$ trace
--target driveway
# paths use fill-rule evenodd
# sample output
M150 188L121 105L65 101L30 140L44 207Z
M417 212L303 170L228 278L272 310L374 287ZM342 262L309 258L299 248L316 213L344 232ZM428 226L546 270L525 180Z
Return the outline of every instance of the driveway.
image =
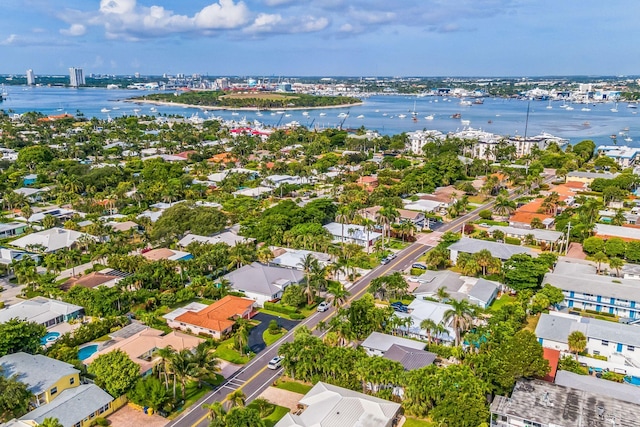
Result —
M22 292L25 285L19 285L10 283L7 279L0 279L0 288L4 288L4 290L0 292L0 301L4 302L6 306L14 305L24 300L18 297Z
M258 313L251 319L262 322L259 325L251 329L248 340L248 345L252 351L256 354L263 350L266 346L262 336L263 332L267 330L271 320L276 320L280 326L284 328L288 331L295 327L299 322L263 313Z

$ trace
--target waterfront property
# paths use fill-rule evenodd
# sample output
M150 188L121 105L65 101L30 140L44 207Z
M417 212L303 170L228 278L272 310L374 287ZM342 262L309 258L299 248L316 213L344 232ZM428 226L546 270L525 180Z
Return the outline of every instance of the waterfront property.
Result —
M556 312L542 313L535 331L541 346L567 352L569 351L568 338L572 332L579 331L584 334L587 339L586 351L591 354L607 357L610 362L631 366L640 367L640 328L634 325L630 325Z
M239 318L250 319L254 307L255 301L249 299L228 295L223 298L208 306L200 303L192 303L184 307L173 311L163 316L167 321L169 327L200 335L210 336L215 339L221 339L230 333L235 323L235 320Z
M565 298L561 305L565 308L583 310L591 310L630 319L640 319L640 287L636 279L626 279L596 274L596 267L590 264L586 264L561 261L556 264L554 271L546 274L542 283L554 286L562 290Z
M294 413L288 413L274 426L279 427L309 427L316 426L347 427L360 426L391 427L396 425L401 417L401 405L393 402L325 383L319 381L299 402L300 410Z
M23 301L4 309L0 310L0 323L4 323L14 318L26 321L37 323L49 328L54 326L82 316L83 314L83 307L61 301L40 297L36 297L31 299Z
M142 256L148 260L153 261L163 260L180 261L185 261L193 258L192 254L182 251L166 248L156 248L142 253Z
M621 146L599 145L596 150L599 155L608 157L614 160L620 168L627 168L632 167L636 164L637 160L640 155L640 148L635 147Z

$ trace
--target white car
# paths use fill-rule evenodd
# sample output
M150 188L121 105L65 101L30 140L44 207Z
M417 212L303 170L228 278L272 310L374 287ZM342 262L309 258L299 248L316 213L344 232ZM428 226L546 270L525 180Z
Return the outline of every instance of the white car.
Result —
M267 367L270 369L274 370L280 368L282 365L282 360L285 358L281 356L276 356L270 360Z
M318 305L317 310L319 312L323 312L327 311L330 307L330 306L329 302L325 301L323 301Z

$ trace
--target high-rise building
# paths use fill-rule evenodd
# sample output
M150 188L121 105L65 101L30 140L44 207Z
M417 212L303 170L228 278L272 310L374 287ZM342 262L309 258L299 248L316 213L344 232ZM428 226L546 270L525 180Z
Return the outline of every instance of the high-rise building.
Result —
M70 86L75 87L82 86L80 85L85 85L85 80L82 68L78 68L72 67L70 69L69 67L70 79Z
M35 77L34 73L32 69L28 69L26 72L27 85L34 85L35 83Z

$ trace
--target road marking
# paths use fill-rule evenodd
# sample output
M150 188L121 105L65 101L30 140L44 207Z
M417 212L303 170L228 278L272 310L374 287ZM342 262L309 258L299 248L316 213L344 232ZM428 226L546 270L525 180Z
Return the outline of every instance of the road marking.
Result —
M265 384L269 384L273 383L274 379L281 375L283 371L283 369L279 369ZM248 401L251 400L256 394L260 392L260 389L262 386L261 387L245 399Z

